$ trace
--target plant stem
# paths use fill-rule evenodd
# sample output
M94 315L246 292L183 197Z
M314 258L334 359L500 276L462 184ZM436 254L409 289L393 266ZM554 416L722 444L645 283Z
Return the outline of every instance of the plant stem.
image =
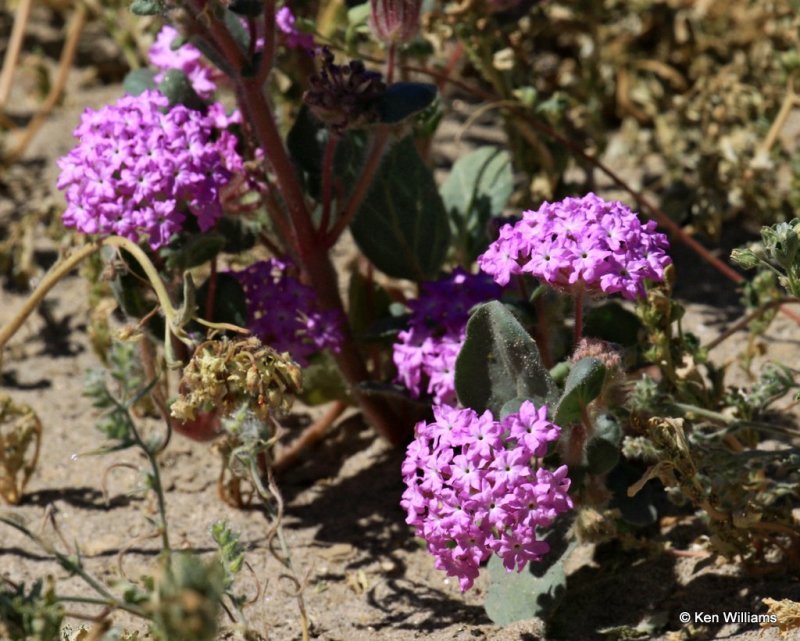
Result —
M574 326L574 346L576 349L582 336L583 324L583 314L585 293L583 285L581 284L574 289L574 311L575 315Z
M333 229L327 237L325 245L329 248L335 244L340 236L353 220L369 190L374 177L380 166L382 155L389 138L389 129L385 126L379 126L373 138L371 148L362 171L345 210L340 215Z
M759 318L772 308L781 306L785 304L800 303L800 298L792 297L785 297L766 302L742 318L714 339L703 347L707 350L712 350L732 335L748 326L751 322Z
M53 555L61 566L70 572L79 576L94 590L108 601L119 607L139 616L145 616L143 612L134 606L127 605L117 599L102 583L87 572L79 563L45 543L41 538L32 532L23 524L12 519L0 515L0 522L12 527L33 541L48 553Z
M253 125L255 134L273 169L282 195L286 203L297 243L296 252L300 265L317 294L321 309L336 311L342 318L346 318L339 292L338 279L328 254L328 246L314 228L298 178L276 126L272 111L259 84L253 78L241 77L236 80L242 109ZM384 401L361 394L356 386L370 377L348 324L344 322L342 329L343 339L339 351L333 354L338 366L348 383L354 387L353 392L366 418L380 434L396 445L401 444L406 436L404 426L397 425L388 405Z
M217 263L217 256L214 256L211 260L211 270L208 282L208 293L205 312L206 320L210 321L214 321L214 313L217 284L217 272L218 268Z
M389 44L387 53L385 77L387 86L393 82L393 81L397 51L397 44L393 42Z
M40 303L51 289L63 278L86 258L90 256L101 247L96 244L91 244L80 248L73 253L63 258L50 269L24 304L22 308L0 331L0 364L2 361L2 351L6 344Z
M115 402L118 408L123 411L130 430L137 444L144 453L152 469L153 489L156 494L161 525L161 534L163 549L169 552L171 549L168 532L166 512L166 506L160 474L160 470L155 453L147 445L142 438L126 406L120 404Z
M273 471L277 474L285 471L295 464L303 451L323 438L327 431L349 406L343 401L335 401L327 413L307 428L303 432L281 455L272 466Z
M323 162L322 188L323 192L322 197L322 212L321 221L319 227L319 233L324 237L328 232L332 202L332 192L333 168L338 137L335 133L331 131L326 144Z
M258 82L263 85L266 81L272 68L274 57L276 36L276 4L275 0L265 0L264 5L264 44L256 77Z

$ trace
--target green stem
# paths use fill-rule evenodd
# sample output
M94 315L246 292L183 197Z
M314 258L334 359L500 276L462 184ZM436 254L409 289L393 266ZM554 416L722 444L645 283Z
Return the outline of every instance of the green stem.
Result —
M70 572L77 575L81 578L94 590L108 601L124 609L128 607L117 599L101 582L92 576L77 562L57 550L45 542L39 537L32 532L23 524L12 519L0 516L0 522L1 522L15 529L34 542L47 552L55 557L58 563Z
M96 244L83 246L72 254L65 257L53 266L43 278L21 309L0 331L0 363L2 360L2 351L7 343L19 329L25 321L54 286L85 259L97 251L101 247Z
M147 458L152 470L153 486L157 499L160 521L161 519L161 533L163 549L169 552L171 549L168 531L166 511L166 505L163 488L160 475L160 470L156 455L147 445L142 438L126 407L114 401L120 410L124 412L129 428L134 439Z
M56 600L69 603L79 603L109 607L125 611L135 616L150 620L151 617L143 610L137 607L115 599L103 599L88 597L68 595L56 595Z

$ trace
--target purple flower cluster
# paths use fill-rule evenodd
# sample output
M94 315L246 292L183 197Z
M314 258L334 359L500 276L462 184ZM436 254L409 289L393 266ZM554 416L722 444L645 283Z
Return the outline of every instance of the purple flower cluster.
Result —
M304 285L291 275L293 266L288 262L274 258L268 260L256 262L244 270L233 273L242 286L248 300L248 328L265 344L280 352L289 352L293 359L302 366L308 365L310 357L318 351L326 348L338 351L341 340L341 319L336 312L318 310L315 305L316 295L312 289Z
M288 6L284 6L276 12L276 24L278 28L283 35L285 45L290 48L301 48L310 53L314 53L316 49L315 41L311 34L301 31L296 26L296 17L292 11Z
M570 289L581 286L589 293L619 294L631 300L644 296L646 280L659 281L664 279L664 268L672 262L666 253L668 242L665 235L656 232L656 222L650 221L642 225L635 213L620 202L606 202L591 192L582 198L572 197L553 203L544 203L537 211L526 211L516 224L502 227L498 238L478 260L480 268L502 285L507 284L513 274L528 273L559 289Z
M61 171L57 186L66 193L67 207L63 215L64 224L87 234L120 235L137 242L144 236L153 250L162 247L183 228L187 213L194 215L202 232L212 228L221 216L220 190L230 180L232 172L242 169L242 160L236 152L236 140L232 133L214 128L221 114L205 115L178 104L167 111L168 100L155 91L147 91L138 96L126 96L96 111L87 109L74 133L80 143L57 162Z
M398 371L397 380L409 390L413 397L418 398L421 394L423 381L427 381L427 393L433 396L435 404L454 404L456 400L454 376L456 359L463 343L470 309L477 304L499 297L502 289L484 275L472 275L459 268L446 278L422 285L419 299L409 302L412 312L408 330L400 332L393 348L393 359Z
M539 460L546 455L548 444L558 440L561 428L547 420L547 407L536 408L530 401L525 401L517 412L500 421L494 419L488 410L481 416L472 410L441 406L434 407L435 423L420 422L416 427L416 438L409 446L402 467L402 474L406 486L401 503L408 515L406 522L415 527L417 535L425 539L429 550L436 558L435 566L458 578L462 592L470 588L479 572L479 566L494 553L501 558L506 569L520 571L527 562L540 560L549 550L548 543L537 539L537 528L549 527L558 515L574 507L568 493L570 483L565 465L552 472L539 466Z
M166 71L172 69L178 69L184 72L195 91L201 98L208 99L213 95L217 88L212 76L212 70L203 61L201 51L189 43L173 49L172 45L180 35L176 29L166 24L158 33L155 40L148 53L150 64L161 71L155 77L155 81L160 82L163 78Z

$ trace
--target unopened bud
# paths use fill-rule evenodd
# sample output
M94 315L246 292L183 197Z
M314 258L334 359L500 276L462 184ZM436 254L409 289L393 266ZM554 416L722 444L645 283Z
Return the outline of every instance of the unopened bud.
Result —
M386 44L401 44L409 42L416 35L419 28L419 21L421 6L421 0L370 0L370 6L371 10L369 20L370 28L377 39Z

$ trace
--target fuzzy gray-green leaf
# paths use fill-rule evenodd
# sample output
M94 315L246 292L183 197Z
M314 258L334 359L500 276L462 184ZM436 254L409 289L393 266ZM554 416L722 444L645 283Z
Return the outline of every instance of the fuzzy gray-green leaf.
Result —
M513 190L513 176L509 152L496 147L484 146L458 159L440 190L456 241L462 250L470 259L474 259L485 247L488 242L487 233L487 224L490 218L501 215Z
M580 420L584 408L601 393L607 368L599 360L592 358L583 358L575 364L566 380L564 392L558 404L555 414L555 422L563 426Z
M553 401L556 396L556 388L547 370L543 365L536 343L510 311L501 302L493 301L477 308L468 322L466 339L457 359L455 379L456 390L461 403L479 412L490 409L495 416L500 416L503 406L514 398L532 399L538 404Z

